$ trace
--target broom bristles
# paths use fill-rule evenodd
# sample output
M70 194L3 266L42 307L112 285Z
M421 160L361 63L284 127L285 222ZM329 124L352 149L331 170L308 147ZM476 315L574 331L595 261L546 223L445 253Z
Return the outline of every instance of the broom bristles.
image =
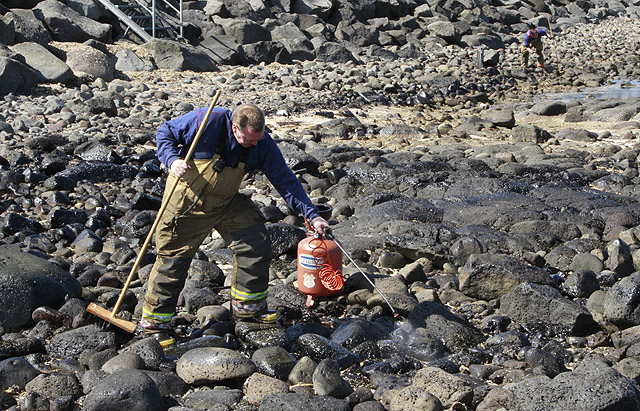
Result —
M136 324L132 322L113 316L111 311L99 306L95 303L91 303L87 306L86 311L130 333L134 332L136 328Z

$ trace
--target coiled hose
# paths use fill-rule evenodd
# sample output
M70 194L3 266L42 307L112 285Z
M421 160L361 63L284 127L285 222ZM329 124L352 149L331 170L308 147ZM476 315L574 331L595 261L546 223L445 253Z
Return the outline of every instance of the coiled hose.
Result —
M328 250L324 236L323 236L316 232L317 237L311 240L309 244L313 249L312 254L321 284L329 291L338 291L342 289L344 284L344 277L341 271L334 268L335 267L332 263L330 254ZM310 232L315 230L305 218L305 222Z

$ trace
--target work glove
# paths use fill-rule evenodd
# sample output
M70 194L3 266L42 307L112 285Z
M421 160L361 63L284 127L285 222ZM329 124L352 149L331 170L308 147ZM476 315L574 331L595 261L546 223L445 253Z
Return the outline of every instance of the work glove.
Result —
M323 218L318 216L314 218L311 222L312 227L320 234L324 234L325 230L328 228L330 228L330 224Z

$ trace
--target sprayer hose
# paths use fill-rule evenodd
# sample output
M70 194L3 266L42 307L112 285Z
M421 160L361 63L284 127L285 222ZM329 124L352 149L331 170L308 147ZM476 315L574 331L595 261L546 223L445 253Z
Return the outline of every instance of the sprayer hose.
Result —
M328 291L337 291L342 289L344 284L344 278L341 270L336 270L331 261L331 256L328 251L326 243L324 239L318 238L310 241L310 244L313 248L312 254L321 283Z

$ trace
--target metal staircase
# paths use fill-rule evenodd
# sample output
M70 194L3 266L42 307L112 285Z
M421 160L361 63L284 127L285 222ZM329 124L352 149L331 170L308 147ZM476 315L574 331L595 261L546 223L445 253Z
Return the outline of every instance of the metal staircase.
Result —
M98 0L98 2L119 19L126 27L125 35L131 30L146 43L154 38L160 38L183 39L183 0Z

